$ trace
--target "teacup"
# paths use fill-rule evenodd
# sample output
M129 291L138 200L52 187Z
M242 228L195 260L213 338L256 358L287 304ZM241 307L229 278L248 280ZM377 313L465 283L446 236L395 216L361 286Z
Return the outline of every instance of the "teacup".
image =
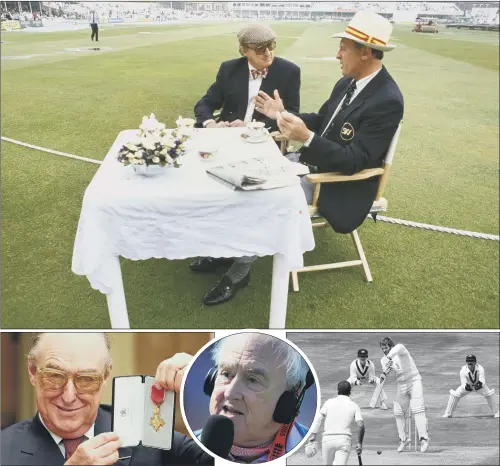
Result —
M191 136L194 130L194 128L195 120L191 118L179 118L176 120L177 128L179 129L179 133L182 135Z
M203 145L198 149L198 153L200 157L204 160L208 160L212 158L217 151L217 148L211 145Z
M250 122L246 124L247 129L247 133L249 137L249 139L256 140L262 139L262 138L266 137L269 133L267 129L265 127L265 123L263 122L259 122L253 121L255 122Z
M178 128L190 127L194 127L195 121L194 119L190 118L180 118L176 120L176 123Z

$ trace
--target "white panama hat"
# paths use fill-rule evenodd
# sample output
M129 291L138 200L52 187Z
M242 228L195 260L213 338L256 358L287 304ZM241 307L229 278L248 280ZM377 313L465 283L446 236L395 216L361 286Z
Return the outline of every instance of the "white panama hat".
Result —
M396 46L389 43L390 38L393 28L389 20L380 15L370 11L358 11L353 17L344 32L332 36L332 37L349 39L374 49L382 51L392 51Z

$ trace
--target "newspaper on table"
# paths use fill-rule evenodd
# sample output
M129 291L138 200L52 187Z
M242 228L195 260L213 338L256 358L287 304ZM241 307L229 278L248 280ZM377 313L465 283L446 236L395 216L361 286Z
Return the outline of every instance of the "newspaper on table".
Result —
M227 184L233 189L251 190L264 189L272 189L289 186L299 183L298 176L305 175L309 173L308 167L300 163L292 162L285 157L255 157L253 158L226 163L211 167L206 169L207 173Z

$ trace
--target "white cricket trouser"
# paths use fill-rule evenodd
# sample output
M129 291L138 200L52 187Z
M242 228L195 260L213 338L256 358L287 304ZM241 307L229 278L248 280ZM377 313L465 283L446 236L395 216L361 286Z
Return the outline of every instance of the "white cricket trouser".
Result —
M419 380L414 382L405 384L398 384L397 388L396 401L398 402L405 413L409 410L410 400L415 399L421 399L423 404L423 388L421 380Z
M347 435L328 434L324 434L322 438L322 449L323 465L346 465L348 460L351 448L351 436Z

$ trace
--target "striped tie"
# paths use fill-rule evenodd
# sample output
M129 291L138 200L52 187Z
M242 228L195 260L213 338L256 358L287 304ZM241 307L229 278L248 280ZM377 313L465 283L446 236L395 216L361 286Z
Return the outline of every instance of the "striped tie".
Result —
M83 436L73 439L63 439L62 441L65 448L65 459L66 461L70 459L72 455L73 455L80 444L84 442L84 441L88 439L84 436Z
M339 111L335 117L330 123L328 127L329 128L326 128L323 134L323 137L326 137L333 127L335 122L335 120L340 112L341 112L349 105L353 95L356 89L356 81L352 80L348 87L345 95L345 99L343 101L341 107Z

